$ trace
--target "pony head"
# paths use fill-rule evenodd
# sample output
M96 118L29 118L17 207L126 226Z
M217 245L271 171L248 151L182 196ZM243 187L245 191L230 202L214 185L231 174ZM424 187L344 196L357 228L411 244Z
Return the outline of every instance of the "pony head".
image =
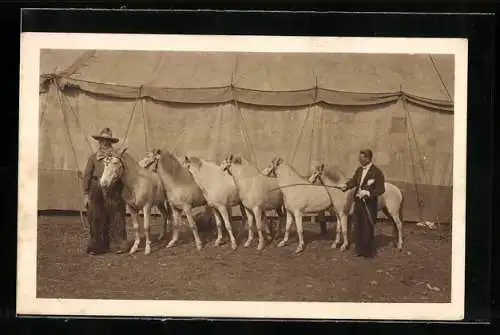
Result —
M184 158L181 163L183 167L184 167L190 171L191 172L195 171L193 170L198 170L201 168L202 162L198 157L192 156L184 156Z
M277 175L276 171L277 169L284 161L283 159L279 157L275 157L267 167L263 169L263 174L270 177L276 177Z
M138 163L141 167L146 168L150 166L153 162L158 161L161 155L161 150L159 149L153 149L149 151L145 153L145 155Z
M104 169L102 175L100 179L100 185L103 191L105 192L112 186L116 183L116 181L120 179L124 171L124 167L123 156L127 148L123 148L118 154L111 153L106 156L103 160L104 165Z
M311 183L315 183L318 178L321 178L324 172L325 164L321 163L314 165L311 172L311 176L308 178L308 182Z
M234 164L242 164L242 160L241 156L236 156L233 154L228 154L225 158L221 163L220 166L223 171L230 172L230 167Z

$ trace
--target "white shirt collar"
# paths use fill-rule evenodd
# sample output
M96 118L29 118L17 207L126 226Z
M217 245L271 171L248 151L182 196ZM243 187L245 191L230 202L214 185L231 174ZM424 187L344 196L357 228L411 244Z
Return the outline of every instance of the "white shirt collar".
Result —
M360 166L363 168L361 169L367 170L374 164L371 162L365 166Z

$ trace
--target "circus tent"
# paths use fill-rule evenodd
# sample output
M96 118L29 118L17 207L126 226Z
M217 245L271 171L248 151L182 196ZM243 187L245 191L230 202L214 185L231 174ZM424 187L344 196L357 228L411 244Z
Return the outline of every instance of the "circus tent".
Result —
M178 155L190 154L218 162L229 152L240 153L260 169L264 168L274 156L281 156L290 162L300 174L306 175L312 163L318 161L337 166L348 175L357 167L357 156L361 148L370 147L374 150L376 164L384 171L387 180L399 186L405 194L404 220L451 222L452 205L454 60L452 55L338 54L204 53L85 50L42 50L40 56L40 130L39 153L39 210L78 210L82 207L81 175L88 155L98 148L90 136L108 125L134 158L139 159L150 148L164 148Z

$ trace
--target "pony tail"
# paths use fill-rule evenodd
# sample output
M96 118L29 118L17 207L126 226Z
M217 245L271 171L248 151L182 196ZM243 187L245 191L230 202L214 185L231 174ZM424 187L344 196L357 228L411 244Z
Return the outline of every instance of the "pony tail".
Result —
M403 191L400 190L401 194L401 202L399 210L399 217L402 223L404 222L403 215L403 209L405 200L405 196L403 192Z

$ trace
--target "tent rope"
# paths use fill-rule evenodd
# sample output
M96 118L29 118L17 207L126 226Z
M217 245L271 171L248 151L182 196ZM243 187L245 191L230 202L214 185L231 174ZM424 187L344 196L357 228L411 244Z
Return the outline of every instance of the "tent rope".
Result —
M141 106L143 118L144 135L145 151L148 152L149 150L148 140L149 136L149 119L147 116L147 112L145 106L145 102L146 104L145 98L141 99Z
M92 154L93 150L92 146L87 136L84 131L79 118L78 112L74 110L67 96L63 94L61 89L58 85L57 88L61 95L64 99L69 108L75 117L76 122L86 142L89 149L89 153Z
M452 101L451 95L448 89L444 83L444 81L439 71L438 70L434 60L431 54L428 55L435 70L446 93L448 98L449 102L453 102Z
M314 109L312 114L313 114L311 134L310 146L309 155L309 163L308 170L311 167L313 158L314 145L315 135L314 137L315 132L316 114L316 109Z
M296 142L294 150L292 152L292 156L290 160L289 161L292 165L299 147L304 129L306 124L309 119L311 110L311 105L309 105L305 119L303 123Z
M57 85L56 84L57 89L56 90L57 99L59 103L60 110L63 117L63 121L65 126L66 134L69 143L71 147L76 166L77 171L80 171L79 170L78 161L76 150L73 142L71 136L69 129L69 124L68 122L66 113L64 111L61 95L62 94L59 89ZM80 214L80 219L82 227L85 231L85 226L83 218L83 211L81 208L79 212ZM79 176L78 172L76 172L75 178L78 185L81 185ZM89 229L91 229L90 227L89 225Z
M238 59L239 55L237 52L235 59L235 63L233 71L231 75L231 80L230 85L232 97L232 101L239 115L240 119L240 130L243 140L244 141L251 160L253 160L253 164L258 167L258 161L255 154L253 146L251 142L247 131L244 117L242 112L239 106L237 95L234 84L234 76L237 72L238 64Z
M414 185L418 204L419 214L420 220L423 220L423 215L422 210L423 202L420 196L420 193L418 185L415 164L411 146L411 137L409 132L407 130L408 142L408 151L409 157L411 161L411 165L413 174ZM409 122L408 118L409 114L407 107L407 103L404 94L400 97L402 97L402 101L404 110L406 114L407 123Z
M312 126L311 135L310 145L309 160L309 164L308 169L310 169L312 164L313 155L315 138L315 131L317 115L316 111L317 112L316 104L318 88L318 81L316 73L314 73L315 79L315 86L313 98L314 107L313 114Z
M47 92L45 96L44 102L43 102L41 110L39 124L41 125L39 126L41 129L45 121L47 114L47 109L49 97L50 87L48 91L47 89Z
M422 171L422 174L424 178L424 182L431 184L431 182L427 176L425 167L423 161L423 159L420 153L418 142L416 137L415 132L410 114L407 110L407 117L409 122L412 135L413 139L415 143L415 148L417 152L417 154L419 158L420 167ZM436 213L435 222L439 222L438 208L438 204L436 200L435 202L436 209Z
M222 106L219 107L221 107L220 112L220 119L219 128L218 141L216 153L216 161L218 161L219 157L219 153L221 152L222 142L222 132L223 126L224 110Z
M256 167L259 167L257 158L255 154L255 151L249 137L246 127L245 118L244 120L243 114L236 99L234 101L235 105L240 117L240 122L241 126L240 129L243 133L243 135L246 140L246 144L247 144L250 155L253 159L253 162Z
M131 126L133 118L134 117L137 104L140 99L142 94L142 90L143 86L141 85L139 88L138 96L135 100L130 116L126 130L126 131L122 144L121 148L125 147L126 139L127 141L128 136Z

